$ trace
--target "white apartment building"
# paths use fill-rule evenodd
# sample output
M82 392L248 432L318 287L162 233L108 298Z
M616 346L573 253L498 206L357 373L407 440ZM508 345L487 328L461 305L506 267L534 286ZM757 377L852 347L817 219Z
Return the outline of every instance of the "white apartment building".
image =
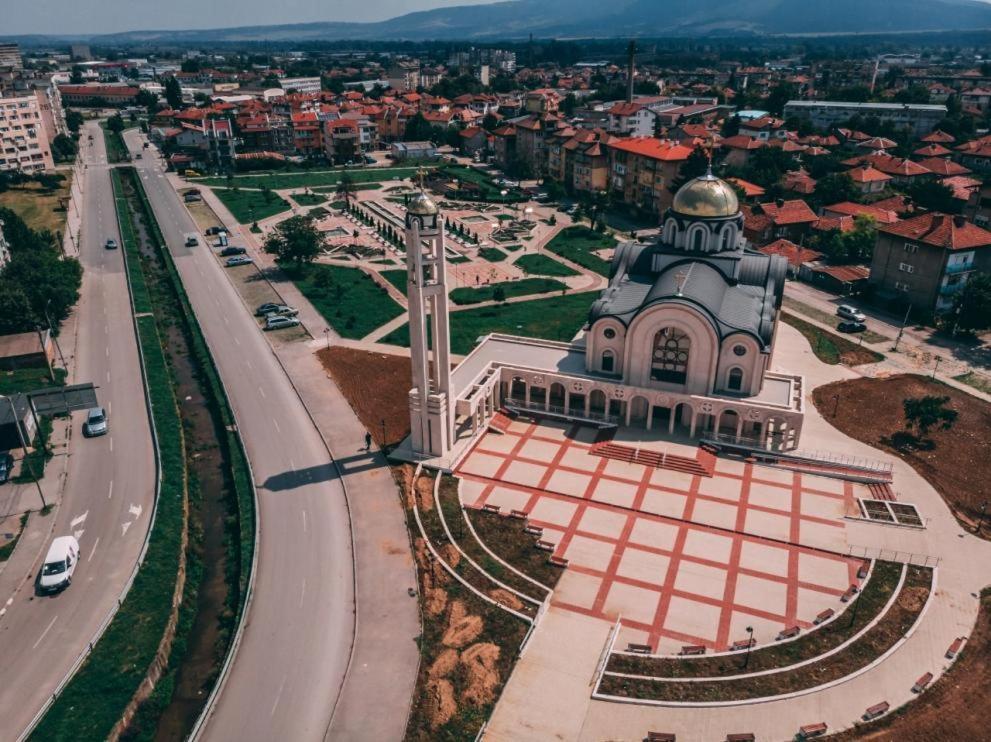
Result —
M45 91L36 91L29 94L17 97L0 97L0 170L20 170L30 173L53 169L54 165L49 142L58 133L54 129L49 132L49 126L54 126L51 105Z

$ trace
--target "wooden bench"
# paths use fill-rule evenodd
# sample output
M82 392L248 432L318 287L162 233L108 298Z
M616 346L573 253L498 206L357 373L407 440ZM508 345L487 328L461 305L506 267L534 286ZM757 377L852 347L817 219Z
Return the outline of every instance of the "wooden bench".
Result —
M918 678L911 689L913 693L921 693L924 688L932 681L934 675L930 672L927 672Z
M890 709L890 704L887 702L882 702L869 707L868 707L862 717L865 721L869 721L879 717L886 713Z
M747 649L749 647L751 648L756 645L756 640L752 639L748 639L744 640L740 640L733 643L730 648L730 651L738 651Z
M481 509L486 512L497 514L501 513L501 507L497 505L489 504L484 504Z
M835 613L833 609L826 609L817 615L814 620L814 624L818 625L828 620L833 617Z
M752 733L734 733L732 734L727 734L726 738L726 742L754 742L756 736Z
M646 742L676 742L676 736L674 733L662 732L648 731L646 739Z
M650 654L652 649L650 645L646 644L628 643L627 648L627 652L639 654Z
M820 736L826 733L828 728L826 722L820 722L801 726L799 732L799 736L802 740Z
M543 529L544 528L530 525L526 525L524 529L524 533L535 536L539 538L543 535Z
M945 655L946 659L954 659L959 652L962 646L964 641L964 637L959 637L952 642Z
M846 603L855 595L859 592L856 586L851 585L844 594L840 598L841 602Z
M566 568L569 563L568 559L552 555L548 558L548 562L552 565L557 567Z
M525 511L514 509L510 511L509 517L522 520L525 520L529 517Z
M536 548L546 551L553 552L555 548L555 544L544 540L538 540L536 543Z
M685 656L689 656L704 655L706 652L706 647L703 645L686 645L681 648L680 655Z
M777 640L781 640L791 638L798 636L801 630L799 626L792 626L781 631L777 636Z

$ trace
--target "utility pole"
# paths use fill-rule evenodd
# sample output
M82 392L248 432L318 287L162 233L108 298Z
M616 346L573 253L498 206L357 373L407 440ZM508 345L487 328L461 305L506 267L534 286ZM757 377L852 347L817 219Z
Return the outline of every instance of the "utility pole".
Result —
M905 326L906 326L912 306L911 303L907 309L894 344L892 351L897 353L898 346L903 334Z
M12 421L17 431L18 437L23 453L23 466L27 468L28 472L35 484L39 494L43 508L47 508L47 504L40 482L28 457L28 453L27 444L25 440L23 428L14 405L13 398L9 396L4 396L8 403L10 410ZM40 438L41 433L40 428L36 421L37 433Z

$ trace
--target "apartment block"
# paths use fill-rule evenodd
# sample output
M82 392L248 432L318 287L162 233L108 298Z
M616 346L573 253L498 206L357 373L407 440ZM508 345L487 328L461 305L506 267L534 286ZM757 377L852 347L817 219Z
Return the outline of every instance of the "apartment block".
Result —
M50 142L58 132L49 132L46 122L48 105L44 91L36 91L25 96L0 98L0 170L18 170L31 173L52 169L54 165L50 147Z

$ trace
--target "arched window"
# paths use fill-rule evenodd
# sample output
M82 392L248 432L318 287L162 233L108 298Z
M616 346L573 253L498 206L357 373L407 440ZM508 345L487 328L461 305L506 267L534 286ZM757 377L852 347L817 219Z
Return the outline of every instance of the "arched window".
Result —
M667 244L674 245L677 235L677 226L675 221L673 218L669 218L665 224L663 235L663 241Z
M654 336L651 364L651 379L661 381L678 384L682 384L686 381L691 342L688 336L674 328L669 327L663 329Z
M727 224L723 228L721 236L721 245L720 250L723 251L734 249L736 237L736 230L735 226L731 224Z
M698 228L692 233L691 238L690 249L694 251L700 251L703 249L704 239L705 238L704 229Z
M734 367L729 371L727 385L728 390L733 391L741 391L743 386L743 371L738 367Z
M605 373L611 373L614 371L615 363L615 356L612 350L606 350L602 352L601 363L601 370Z

